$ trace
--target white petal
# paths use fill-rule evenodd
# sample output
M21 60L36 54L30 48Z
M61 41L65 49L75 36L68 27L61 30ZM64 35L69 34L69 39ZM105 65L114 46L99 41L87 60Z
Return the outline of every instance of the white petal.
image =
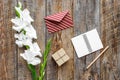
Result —
M24 9L22 13L27 15L31 14L30 13L28 9Z
M36 57L32 60L34 61L29 62L28 60L28 64L37 65L41 63L41 60L38 58Z
M29 50L25 50L25 52L19 55L22 57L24 58L22 59L25 59L29 65L30 64L36 65L39 64L41 62L39 58L35 57L37 56L37 53L32 52Z
M15 24L17 26L24 26L28 25L28 23L22 20L24 19L16 17L15 19L11 19L11 22Z
M25 50L25 54L30 55L28 56L34 57L38 56L40 52L36 52L28 50Z
M36 56L42 57L42 54L39 52L33 52L33 55Z
M26 45L31 46L32 44L32 40L30 39L25 40L23 41L23 45Z
M23 59L27 61L28 62L29 62L33 61L34 58L31 54L27 53L21 53L20 56L24 58Z
M20 55L23 59L27 60L27 57L25 53L23 54L22 52Z
M22 6L21 2L18 2L19 8L22 8Z
M25 37L23 33L19 33L21 34L15 34L14 37L17 38L17 39L23 41L21 40L25 40Z
M23 28L23 26L19 27L13 26L12 28L16 31L20 32Z
M32 33L31 32L32 35L31 36L35 39L37 39L37 36L36 31L32 25L30 26L30 30Z
M35 42L34 44L33 42L34 50L36 51L40 51L39 45Z
M42 55L40 51L38 55L40 57L42 57Z
M30 46L30 50L33 54L34 56L38 56L42 57L42 55L40 51L40 49L37 43L32 43L34 44L28 45Z
M37 36L36 31L31 24L30 26L29 24L29 27L26 27L24 28L26 32L26 36L27 35L31 38L37 39Z
M32 55L32 57L40 56L41 58L41 53L33 50L34 51L29 50L25 50L25 53L30 53L28 54Z
M18 40L15 41L15 42L18 46L19 47L23 47L23 42Z
M30 25L30 24L24 21L20 18L15 17L17 18L13 19L11 19L11 22L15 24L13 27L13 29L19 32L26 27L28 26L26 25Z
M15 38L19 38L19 34L15 34L14 36Z
M19 40L16 40L16 44L19 46L23 45L21 46L25 45L28 45L29 47L33 46L32 41L33 40L26 35L25 36L23 32L22 32L18 34L16 34L13 36Z
M37 43L33 43L34 49L35 52L39 54L36 55L40 55L38 56L42 57L42 55L40 51L40 49Z
M22 13L22 16L23 20L29 23L33 22L34 20L31 18L30 13L28 10L29 9L24 9Z
M16 17L15 19L11 19L11 22L15 24L16 25L21 25L22 24L22 20L21 19Z

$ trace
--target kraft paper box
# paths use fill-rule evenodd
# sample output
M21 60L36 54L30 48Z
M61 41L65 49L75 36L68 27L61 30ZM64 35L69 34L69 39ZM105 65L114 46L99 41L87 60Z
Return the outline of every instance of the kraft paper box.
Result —
M59 66L61 66L62 65L70 59L68 55L66 53L62 47L61 49L54 53L52 56L55 61L58 65Z

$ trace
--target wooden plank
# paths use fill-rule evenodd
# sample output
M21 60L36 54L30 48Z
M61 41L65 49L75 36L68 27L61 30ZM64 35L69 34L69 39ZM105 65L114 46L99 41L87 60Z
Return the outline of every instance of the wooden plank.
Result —
M74 25L73 28L69 28L65 30L61 31L61 35L58 36L61 36L61 39L60 39L62 47L63 47L70 58L70 60L65 64L61 67L61 70L59 67L58 72L59 73L58 76L59 76L58 79L59 80L74 80L74 56L73 51L74 53L73 47L71 41L72 36L73 38L74 32L73 34L74 30L73 32L74 29ZM72 18L73 18L73 0L62 0L62 11L67 10L69 10Z
M118 55L117 60L118 64L117 62L118 66L117 64L117 70L116 71L117 75L116 75L118 80L120 79L120 34L119 36L120 31L120 27L118 27L117 30L116 34L117 38L117 47L116 45L117 49L117 54L118 52L117 57ZM118 17L118 26L120 23L120 16L116 16ZM118 15L120 15L120 8L118 8ZM118 0L118 7L120 7L120 1Z
M36 40L39 45L41 49L42 54L45 47L45 28L44 19L43 19L45 15L45 0L24 0L26 1L20 0L22 2L23 6L23 8L27 8L30 12L30 14L34 20L33 25L37 33L37 35L38 39ZM20 53L23 52L24 48L20 49L18 49L18 80L32 80L30 70L29 72L26 62L22 59L24 58L20 57ZM38 72L38 67L40 66L36 67L36 68Z
M74 76L73 71L73 49L71 45L71 41L70 40L73 34L73 32L72 28L68 28L70 29L63 30L52 34L48 34L47 37L48 38L52 38L52 45L51 49L52 49L50 54L49 56L47 70L47 80L73 80L73 74ZM48 15L60 12L60 11L69 10L70 10L71 13L72 11L72 0L53 0L55 1L51 0L47 0L47 15ZM57 66L57 65L51 57L52 54L59 49L61 48L63 47L68 55L69 55L70 59L67 63L60 67Z
M43 53L45 49L45 44L46 46L45 41L46 33L46 29L45 25L44 18L46 14L46 3L45 5L46 1L44 0L36 0L35 4L36 4L35 10L34 13L33 17L34 15L34 21L35 19L34 23L37 34L38 37L37 42L39 45L41 49L42 54ZM47 76L45 72L45 80L46 80L46 76ZM33 0L33 1L34 1L35 0ZM38 66L38 68L39 68L39 67ZM37 68L37 70L38 70L38 69Z
M86 30L86 0L74 0L74 9L73 7L74 11L73 9L74 15L73 13L74 18L73 16L74 24L74 36L76 36L80 34L85 32ZM78 58L75 52L74 57L74 80L82 80L82 77L85 70L86 64L86 57L83 57L79 59Z
M96 28L100 36L100 21L99 6L99 1L101 0L87 0L86 3L86 22L87 32L88 30L92 30L92 29ZM86 80L89 79L87 80L91 79L96 80L101 80L99 79L100 71L100 67L99 69L100 61L99 60L88 69L90 70L88 70L84 73L84 77L82 78L85 78ZM99 50L91 54L86 56L86 68L92 61L92 60L96 58L99 53L100 55L100 51ZM87 77L86 75L87 73Z
M81 0L75 0L74 3L74 21L75 29L74 27L75 36L85 32L94 29L92 28L97 28L98 31L100 27L99 18L99 0L87 0L81 1L83 0L79 1ZM97 67L95 66L91 67L93 68L91 71L91 69L87 71L85 71L86 66L96 57L94 56L97 56L98 52L96 52L97 54L93 53L84 57L80 58L79 60L75 54L75 71L74 76L75 74L74 79L77 80L81 80L85 79L83 80L93 79L98 80L99 69L98 71L95 71ZM99 66L99 63L96 65Z
M59 80L57 79L58 75L58 67L54 60L53 60L51 55L56 51L59 49L60 49L61 45L60 46L61 42L58 43L59 39L60 39L58 35L56 34L58 33L50 34L48 33L46 29L47 35L46 33L47 37L46 35L46 40L48 40L48 38L52 38L53 39L52 42L51 51L48 57L47 68L47 80ZM46 16L51 14L58 13L56 12L61 11L61 7L60 9L61 4L61 0L60 1L56 0L52 1L54 0L45 0L47 1L46 4Z
M15 5L16 1L14 0L0 0L0 72L1 70L0 75L0 80L13 80L17 79L17 72L16 53L17 55L16 48L14 42L14 40L15 42L13 33L14 31L12 29L12 25L10 21L14 14L13 6Z
M118 17L119 13L120 1L118 0L101 0L101 17L102 15L101 22L101 29L102 39L104 43L104 45L109 45L110 47L110 48L106 54L104 54L104 55L101 59L101 77L100 75L101 80L118 80L120 79L119 72L118 63L119 63L118 59L119 59L118 55L120 54L118 49L119 49L118 43L119 37L118 32L119 32L118 28L119 30L119 24L118 20L119 21Z

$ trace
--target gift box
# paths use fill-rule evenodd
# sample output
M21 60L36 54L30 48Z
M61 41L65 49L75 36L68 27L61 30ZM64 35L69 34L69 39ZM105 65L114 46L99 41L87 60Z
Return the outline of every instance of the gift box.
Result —
M63 48L61 48L61 49L54 53L52 56L55 61L58 65L59 66L61 66L62 65L70 59L69 56L68 56Z

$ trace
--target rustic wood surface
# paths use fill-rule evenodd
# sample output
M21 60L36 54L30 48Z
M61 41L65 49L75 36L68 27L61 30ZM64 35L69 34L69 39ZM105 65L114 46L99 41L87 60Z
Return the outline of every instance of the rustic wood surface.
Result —
M18 48L15 44L14 34L15 32L12 28L11 18L15 17L14 5L15 7L19 1L21 1L23 5L23 8L27 8L30 10L32 18L34 19L34 23L33 24L37 32L38 37L37 41L43 53L46 43L48 39L52 38L52 45L51 50L49 54L46 70L45 80L120 80L120 27L120 0L4 0L0 0L0 80L31 80L31 74L28 69L26 65L26 62L20 57L20 53L25 49L21 48ZM86 69L87 65L102 51L97 51L91 54L81 58L78 58L73 47L70 39L73 37L90 30L96 28L98 31L104 45L104 47L108 45L111 47L108 50L92 67L87 70ZM55 33L49 34L47 31L44 20L44 17L51 14L63 11L65 10L69 10L74 22L74 27L72 28L66 29ZM60 49L60 48L64 48L70 58L70 60L62 66L58 67L54 60L52 59L51 55L56 51Z

